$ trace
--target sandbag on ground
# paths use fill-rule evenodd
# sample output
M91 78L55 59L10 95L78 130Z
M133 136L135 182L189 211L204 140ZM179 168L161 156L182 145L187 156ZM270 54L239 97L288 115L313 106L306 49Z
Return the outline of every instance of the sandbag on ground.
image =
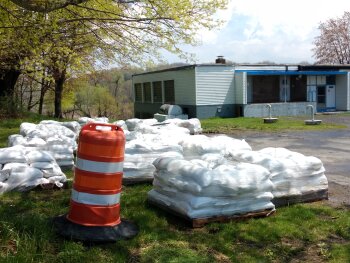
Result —
M191 161L172 158L159 158L154 161L155 170L154 177L153 188L148 194L148 198L151 202L171 210L189 218L201 218L217 216L228 216L268 210L273 211L275 207L271 201L273 197L272 192L273 185L269 178L270 174L268 170L258 165L241 163L237 165L219 165L212 169L208 168L211 165L199 165L195 159ZM204 163L202 159L200 163Z
M282 148L274 148L271 147L256 151L231 152L231 157L238 161L258 164L269 170L271 174L271 180L274 185L273 193L274 197L273 201L275 205L280 206L294 203L315 201L329 198L328 197L328 181L324 173L325 171L321 160L312 156L308 156Z
M17 146L0 149L0 153L7 154L7 158L1 158L2 162L7 161L2 165L0 173L0 193L4 193L10 191L27 191L37 186L50 184L61 188L67 180L66 176L61 170L54 158L49 152L37 150L33 150L31 147Z
M248 143L245 142L245 140L240 140L229 137L224 135L216 136L209 137L204 135L196 135L192 136L187 136L182 139L179 143L183 148L185 159L192 159L199 158L203 155L209 153L214 153L221 154L224 156L228 154L229 152L233 151L252 150Z

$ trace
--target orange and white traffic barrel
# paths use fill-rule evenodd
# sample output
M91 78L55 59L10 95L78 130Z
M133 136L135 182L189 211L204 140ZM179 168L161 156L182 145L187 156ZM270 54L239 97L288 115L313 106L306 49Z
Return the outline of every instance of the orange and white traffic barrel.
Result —
M65 236L77 239L89 241L113 241L124 238L129 238L137 234L138 230L137 227L127 220L121 220L120 215L120 199L122 187L123 166L125 146L125 136L123 131L120 127L111 124L91 123L87 123L80 131L74 175L74 179L69 212L67 216L56 221L56 226L60 224L58 221L65 222L60 232ZM100 231L102 227L104 231Z

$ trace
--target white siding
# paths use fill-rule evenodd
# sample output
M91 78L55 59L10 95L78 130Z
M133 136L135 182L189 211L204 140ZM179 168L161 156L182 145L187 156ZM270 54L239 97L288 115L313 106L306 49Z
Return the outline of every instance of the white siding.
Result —
M350 110L349 103L350 99L349 88L349 81L350 73L349 73L345 75L337 75L336 78L336 109L339 110Z
M175 94L175 104L191 105L195 105L195 76L194 72L195 72L194 68L185 68L185 69L169 71L162 72L158 72L146 74L133 76L133 83L139 83L159 81L174 80Z
M237 72L239 73L235 73L234 83L235 91L235 103L238 104L247 104L247 76L246 72ZM248 83L251 85L252 85L252 83Z
M207 105L230 104L234 104L234 91L233 78L234 74L233 71L233 67L229 66L200 66L196 68L196 99L197 105Z

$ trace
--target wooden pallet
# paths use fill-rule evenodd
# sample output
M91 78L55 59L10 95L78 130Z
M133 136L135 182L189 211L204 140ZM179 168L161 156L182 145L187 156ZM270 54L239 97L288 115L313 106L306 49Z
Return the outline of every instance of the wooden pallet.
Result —
M254 212L251 212L243 214L238 214L226 216L215 216L200 218L191 218L185 215L181 214L165 205L159 203L148 199L149 200L147 200L149 204L159 208L173 215L178 218L180 218L188 223L189 223L192 228L199 228L204 226L207 224L215 222L223 223L233 221L239 221L254 218L266 217L274 214L276 210L272 209Z
M315 191L303 194L304 195L298 195L283 197L276 198L272 199L272 203L277 207L288 206L292 204L303 203L313 202L325 200L328 200L328 189L324 189L324 190Z
M122 184L125 185L131 185L145 183L152 184L154 178L153 177L151 178L133 178L123 177L122 180Z

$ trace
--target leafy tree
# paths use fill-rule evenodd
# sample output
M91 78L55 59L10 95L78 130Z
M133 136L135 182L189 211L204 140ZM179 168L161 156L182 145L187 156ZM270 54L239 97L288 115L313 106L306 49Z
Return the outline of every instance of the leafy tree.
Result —
M29 23L27 19L31 19L34 24L42 14L32 14L29 12L21 10L21 12L17 14L4 11L8 9L15 10L16 6L6 1L0 4L0 82L0 100L2 104L1 108L13 113L17 110L14 101L14 88L18 78L23 70L23 66L22 62L24 58L31 56L36 46L40 44L36 36L37 28L33 24ZM6 100L7 102L5 105L3 104Z
M74 5L82 3L87 1L89 0L10 0L14 3L20 6L25 9L32 11L41 12L49 12L58 9L63 8L69 5Z
M103 116L110 117L114 117L118 115L118 107L114 98L107 88L102 86L92 86L86 83L86 85L81 87L79 91L76 93L75 100L75 104L77 109L85 116L92 117L96 116L100 117Z
M320 35L316 37L314 42L315 46L313 49L314 55L316 59L316 63L323 64L350 64L350 12L345 12L342 17L338 18L333 18L319 24Z
M31 27L34 40L40 43L37 49L33 47L27 37L23 38L24 51L29 50L29 55L24 52L20 60L22 67L31 65L34 71L39 64L48 69L55 83L55 116L60 117L62 113L60 102L65 82L71 73L77 70L86 70L87 66L92 66L98 57L101 64L113 61L122 64L140 63L144 61L161 58L160 53L162 49L178 54L184 58L190 58L178 46L183 43L193 45L197 44L195 34L201 28L213 29L221 23L212 16L219 8L226 8L227 0L196 0L126 1L92 0L76 5L69 5L64 8L58 9L47 14L32 14L35 19L29 16L23 18L20 10L12 6L7 0L3 6L0 16L6 16L12 19L20 17L14 25L9 21L3 23L2 29L6 35L17 34L17 29ZM35 2L40 4L40 0L27 2ZM18 3L25 1L12 0Z

